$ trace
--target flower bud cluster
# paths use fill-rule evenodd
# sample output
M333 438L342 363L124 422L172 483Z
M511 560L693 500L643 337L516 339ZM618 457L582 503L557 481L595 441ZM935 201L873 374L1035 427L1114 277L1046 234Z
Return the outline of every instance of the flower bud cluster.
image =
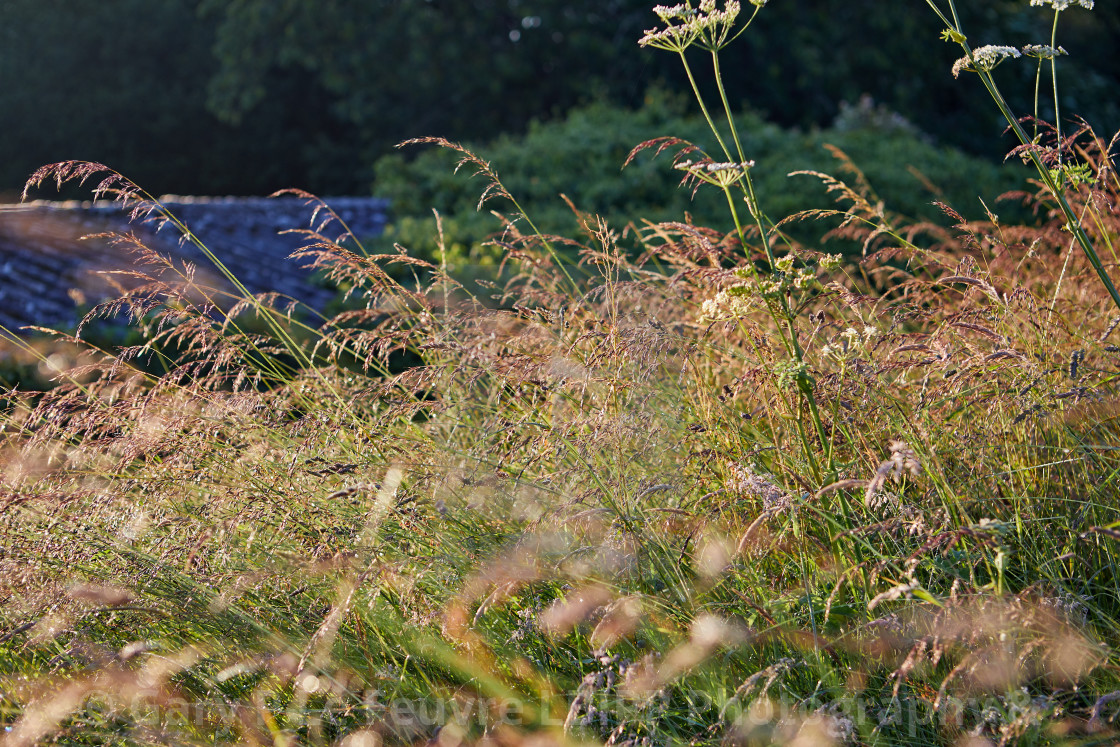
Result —
M960 58L952 65L952 74L955 79L962 71L979 72L985 72L990 71L1007 58L1017 58L1021 56L1020 51L1015 47L1003 45L986 45L971 51L973 56Z
M740 180L745 172L755 166L755 161L737 162L715 162L708 160L695 161L685 160L674 164L674 169L685 171L690 175L702 181L722 188L731 186Z
M1031 0L1030 5L1033 7L1051 6L1056 12L1060 12L1072 6L1079 6L1087 9L1092 10L1094 6L1094 0Z
M1043 44L1031 44L1023 47L1022 51L1025 56L1042 60L1051 59L1068 54L1066 50L1061 46L1055 47Z
M680 53L696 41L705 48L714 51L728 44L730 33L741 10L741 3L737 0L726 0L723 9L717 9L717 0L700 0L699 6L695 9L690 2L669 6L657 5L652 10L666 26L664 28L647 30L639 42L640 46L646 46ZM759 7L765 4L766 0L749 0L754 6Z

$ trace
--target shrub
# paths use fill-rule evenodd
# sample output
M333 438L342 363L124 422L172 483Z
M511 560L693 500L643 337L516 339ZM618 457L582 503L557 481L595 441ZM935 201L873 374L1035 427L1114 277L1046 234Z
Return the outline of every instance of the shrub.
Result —
M697 224L727 227L727 205L720 194L678 188L681 174L672 170L667 158L641 157L621 168L634 144L669 133L709 149L715 145L703 118L685 113L684 101L656 92L636 111L599 103L576 109L560 121L533 124L525 136L504 136L472 150L499 167L503 182L544 233L578 237L578 221L559 196L566 195L580 211L603 216L619 229L638 216L653 222L678 219L688 212ZM748 112L738 116L746 150L757 163L758 191L766 196L767 210L778 219L826 202L828 194L817 179L786 176L796 170L830 170L836 165L825 144L836 146L859 164L879 193L891 196L891 209L916 219L944 220L932 201L942 199L972 217L983 216L980 198L996 211L1007 210L1012 220L1026 216L1014 206L997 204L997 197L1021 184L1025 171L1017 164L995 165L948 147L934 146L917 131L886 125L880 120L845 117L840 127L807 133L781 129ZM439 210L459 261L493 263L493 254L476 246L502 227L486 210L478 211L478 184L454 169L455 156L441 148L387 155L376 162L373 191L392 200L394 219L384 238L430 258L434 256L432 208ZM486 207L511 213L511 206L495 201Z

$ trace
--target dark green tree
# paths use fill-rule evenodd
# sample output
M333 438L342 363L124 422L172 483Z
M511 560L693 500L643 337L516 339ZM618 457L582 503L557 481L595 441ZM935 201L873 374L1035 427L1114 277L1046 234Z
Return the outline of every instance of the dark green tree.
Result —
M232 122L269 97L268 72L297 70L310 75L337 120L351 123L367 150L362 159L379 156L391 142L420 134L475 139L521 129L530 119L553 116L595 95L633 106L652 83L683 85L671 56L637 48L636 40L655 20L649 0L590 2L534 0L203 0L205 10L216 19L219 71L210 84L210 107ZM922 0L886 3L879 0L774 0L763 9L749 35L727 51L724 69L740 102L780 124L805 128L827 125L837 114L841 101L856 102L864 93L895 109L944 142L998 158L1009 144L999 138L1005 124L976 79L954 80L948 72L958 50L939 40L940 23ZM1060 64L1064 114L1079 113L1104 130L1120 127L1120 103L1111 93L1120 82L1120 66L1112 42L1120 32L1120 8L1101 2L1093 12L1077 11L1063 14L1060 39L1073 53ZM995 43L1023 44L1049 41L1049 9L1028 7L1020 0L986 0L960 4L963 20L976 45ZM1031 112L1034 66L1025 61L1006 72L1011 100L1023 114ZM1040 116L1053 118L1049 97L1044 96Z
M599 95L635 103L661 69L644 58L635 43L650 11L644 4L619 0L590 3L558 2L554 0L314 0L203 0L203 11L217 26L215 52L221 68L209 85L209 106L227 121L236 122L276 94L269 76L277 71L309 75L313 89L329 102L324 116L353 128L357 140L344 144L369 162L407 137L435 134L458 138L478 138L523 128L531 119L555 115ZM297 96L288 105L308 106ZM354 173L357 163L345 165Z
M531 120L556 118L575 105L601 99L633 106L657 83L678 91L685 85L673 56L637 48L637 38L656 21L646 0L130 0L0 0L0 190L18 190L27 174L43 163L72 158L105 161L154 191L258 193L295 185L327 194L369 190L373 162L405 138L428 135L475 141L525 130ZM806 129L831 123L842 101L856 102L865 93L899 112L942 142L998 158L1009 145L1000 118L976 79L955 80L948 74L957 50L938 40L939 23L922 0L772 0L747 35L727 51L723 66L736 108L747 107L784 126ZM1107 134L1120 127L1120 65L1114 43L1120 32L1120 4L1100 2L1094 10L1063 13L1059 40L1072 54L1059 60L1064 115L1081 114ZM1050 14L1021 0L980 0L959 4L972 42L1023 44L1048 41ZM1020 113L1030 112L1034 67L1022 60L999 71L1005 90ZM1054 116L1047 96L1040 115Z
M0 191L13 198L29 174L45 163L73 159L99 161L119 170L150 191L185 193L258 193L311 182L313 157L307 152L321 137L324 119L309 108L290 105L284 98L311 93L310 107L326 108L326 103L313 100L318 89L299 71L270 72L266 81L274 93L236 126L223 122L207 108L207 83L219 70L213 54L214 32L213 22L199 16L196 0L1 0L0 15ZM72 195L89 195L87 190L73 190Z

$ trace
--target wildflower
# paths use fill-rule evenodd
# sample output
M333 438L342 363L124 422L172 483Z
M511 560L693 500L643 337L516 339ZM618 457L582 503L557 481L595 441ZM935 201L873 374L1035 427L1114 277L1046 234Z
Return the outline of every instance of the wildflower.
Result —
M754 160L741 163L711 163L706 165L707 176L704 180L723 188L731 186L740 180L745 171L754 166Z
M750 161L739 163L731 162L719 163L715 162L707 164L705 168L708 173L716 173L724 171L744 171L756 165L754 161Z
M1000 724L1002 720L1002 714L998 708L994 705L989 705L980 712L980 717L983 722L996 725Z
M916 453L904 440L892 440L889 445L890 455L888 459L880 464L875 474L867 484L864 501L865 505L870 507L876 494L882 489L888 478L892 478L896 481L900 480L904 473L908 473L912 476L918 476L922 470L922 465Z
M848 327L837 335L829 344L820 348L821 356L830 357L841 362L850 359L859 355L861 351L866 350L878 333L876 328L864 325L861 330L854 327Z
M1022 51L1024 55L1042 60L1050 59L1068 54L1066 50L1060 46L1056 48L1049 45L1039 44L1031 44L1023 47Z
M650 29L645 31L645 35L639 40L639 46L649 46L668 51L683 52L692 42L695 38L695 33L690 34L684 33L688 30L681 26L671 26L664 29Z
M739 318L747 315L752 307L747 296L748 292L747 286L735 286L726 290L722 290L714 297L703 302L701 309L703 317L710 321L718 321Z
M957 60L952 67L953 78L958 77L961 71L984 72L990 71L1006 58L1017 58L1022 55L1017 48L1003 45L986 45L973 50L971 57L965 57Z
M842 261L842 254L825 254L819 258L818 263L822 271L830 271L839 268Z
M1030 5L1039 7L1050 6L1058 13L1074 5L1078 5L1087 9L1092 10L1094 6L1094 0L1031 0Z
M700 14L697 19L700 30L702 46L711 51L717 51L727 44L730 32L741 9L740 2L736 0L727 0L723 10L716 10L716 0L701 0L700 7Z
M685 160L674 164L675 169L685 171L701 181L723 188L733 185L741 179L744 173L755 165L755 161L735 162L716 162L708 160L695 161Z
M653 10L666 26L662 29L652 29L645 31L645 35L638 41L641 47L649 46L657 49L681 53L696 40L701 30L696 23L695 11L686 4L671 6L655 6Z
M647 46L680 53L698 39L707 50L715 51L728 44L730 32L741 9L739 0L728 0L722 10L717 9L715 0L700 0L699 8L693 8L690 2L671 6L656 5L652 10L666 26L661 29L647 30L639 42L639 46ZM750 0L757 8L766 3Z
M798 289L802 289L813 284L816 280L815 273L805 268L799 269L794 277L793 282L794 287Z
M778 281L765 279L760 279L758 283L759 292L764 295L773 295L782 291L782 283Z
M688 19L694 15L695 11L685 4L680 4L672 6L663 6L659 5L654 7L653 11L663 22L668 23L678 19Z

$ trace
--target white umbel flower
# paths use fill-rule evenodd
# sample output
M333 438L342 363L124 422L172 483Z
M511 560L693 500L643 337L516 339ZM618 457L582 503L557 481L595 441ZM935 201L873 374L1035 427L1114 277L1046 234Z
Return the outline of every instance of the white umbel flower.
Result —
M1025 56L1043 60L1051 59L1069 54L1062 46L1054 47L1043 44L1031 44L1023 47L1022 51Z
M708 321L724 321L736 319L746 316L751 312L753 305L749 295L749 289L745 286L735 286L728 290L721 290L712 298L705 300L701 307L702 317Z
M699 41L705 48L715 51L727 43L741 9L739 0L725 0L723 9L717 8L717 0L700 0L698 8L693 8L691 2L669 6L659 5L652 10L664 24L664 28L647 30L638 45L681 53L694 42ZM753 4L761 7L761 3L751 0Z
M1072 6L1079 6L1087 9L1092 10L1094 6L1094 0L1031 0L1030 5L1042 7L1049 6L1053 8L1056 12L1060 12Z
M955 79L963 71L980 72L993 70L999 63L1008 58L1017 58L1021 56L1020 51L1015 47L1003 45L986 45L972 51L972 58L966 57L957 60L952 67L952 73Z
M755 161L718 163L706 159L699 161L685 160L674 164L673 168L686 172L693 177L699 180L722 188L730 186L741 180L746 171L755 166Z

